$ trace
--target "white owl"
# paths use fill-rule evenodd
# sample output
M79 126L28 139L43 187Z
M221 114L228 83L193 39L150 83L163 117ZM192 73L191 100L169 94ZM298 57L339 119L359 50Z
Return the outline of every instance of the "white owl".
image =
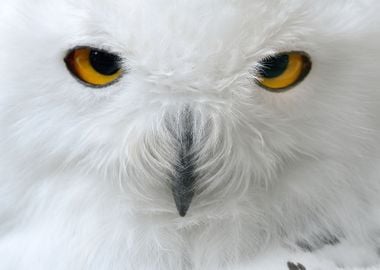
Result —
M0 7L0 270L299 270L334 269L338 267L380 267L380 223L380 1L375 0L104 0L1 0Z

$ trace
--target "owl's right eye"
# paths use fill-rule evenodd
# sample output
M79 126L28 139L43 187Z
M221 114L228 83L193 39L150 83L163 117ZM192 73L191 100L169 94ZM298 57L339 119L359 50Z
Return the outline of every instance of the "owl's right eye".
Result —
M120 57L116 55L103 50L96 49L88 47L82 47L71 50L65 58L66 65L71 74L86 85L92 87L105 87L117 81L122 76L123 72L121 65L121 61Z

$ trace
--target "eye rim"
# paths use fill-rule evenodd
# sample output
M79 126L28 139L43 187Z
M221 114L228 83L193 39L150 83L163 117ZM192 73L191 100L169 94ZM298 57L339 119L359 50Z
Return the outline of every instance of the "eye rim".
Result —
M273 93L281 93L286 92L292 89L301 83L307 78L310 73L312 69L313 65L312 59L310 55L304 51L284 51L286 52L282 52L276 53L272 55L268 55L267 58L264 58L258 62L258 64L256 67L256 76L259 74L260 64L262 61L270 57L275 57L279 56L296 54L302 57L302 69L298 78L294 82L289 85L285 87L279 88L271 88L263 84L260 80L261 79L255 78L254 80L257 85L265 90L266 90ZM272 78L273 79L277 77ZM278 76L279 77L282 75Z
M123 61L122 57L119 56L119 54L106 49L99 48L91 46L80 45L67 50L64 60L67 69L74 79L78 81L81 84L87 87L97 89L107 88L119 82L127 72L123 66L121 65ZM84 49L88 49L90 53L93 51L95 51L115 56L119 59L120 69L114 74L120 73L116 79L108 83L103 85L99 84L92 84L80 78L80 77L71 66L72 65L72 61L71 57L75 51L81 50ZM106 76L108 76L103 74L99 72L93 67L92 67L95 71L101 75Z

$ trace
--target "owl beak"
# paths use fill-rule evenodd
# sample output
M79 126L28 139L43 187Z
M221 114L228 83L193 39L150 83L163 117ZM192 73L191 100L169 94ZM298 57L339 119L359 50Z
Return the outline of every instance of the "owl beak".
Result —
M175 204L179 214L181 217L185 217L190 207L192 200L194 196L194 182L195 184L194 170L193 166L190 161L186 160L183 164L187 166L177 168L177 175L173 182L172 188L172 192L174 197Z
M180 216L185 217L189 209L194 196L194 189L196 178L195 171L194 156L192 152L193 144L193 118L192 114L188 108L184 110L182 117L182 131L178 137L179 148L178 153L178 160L174 168L174 174L172 180L172 191L176 207Z

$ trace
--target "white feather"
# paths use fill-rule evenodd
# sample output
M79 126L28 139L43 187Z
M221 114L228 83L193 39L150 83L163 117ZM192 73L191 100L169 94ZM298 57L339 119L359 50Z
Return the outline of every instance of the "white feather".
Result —
M373 267L380 270L380 233L379 171L380 86L379 72L380 54L380 2L375 0L347 1L207 0L179 1L157 0L48 0L1 0L0 9L0 270L206 270L287 269L287 262L302 263L308 270L344 267ZM83 45L110 50L120 55L128 72L118 83L103 89L91 89L77 82L67 70L63 59L70 48ZM187 217L179 217L172 197L169 174L173 173L181 130L181 115L185 107L192 110L197 174L197 191ZM254 83L253 69L261 59L271 54L286 51L305 51L311 56L313 67L309 76L292 90L276 94L264 90ZM341 240L335 246L323 245L325 238ZM299 246L313 247L314 252L301 251Z

